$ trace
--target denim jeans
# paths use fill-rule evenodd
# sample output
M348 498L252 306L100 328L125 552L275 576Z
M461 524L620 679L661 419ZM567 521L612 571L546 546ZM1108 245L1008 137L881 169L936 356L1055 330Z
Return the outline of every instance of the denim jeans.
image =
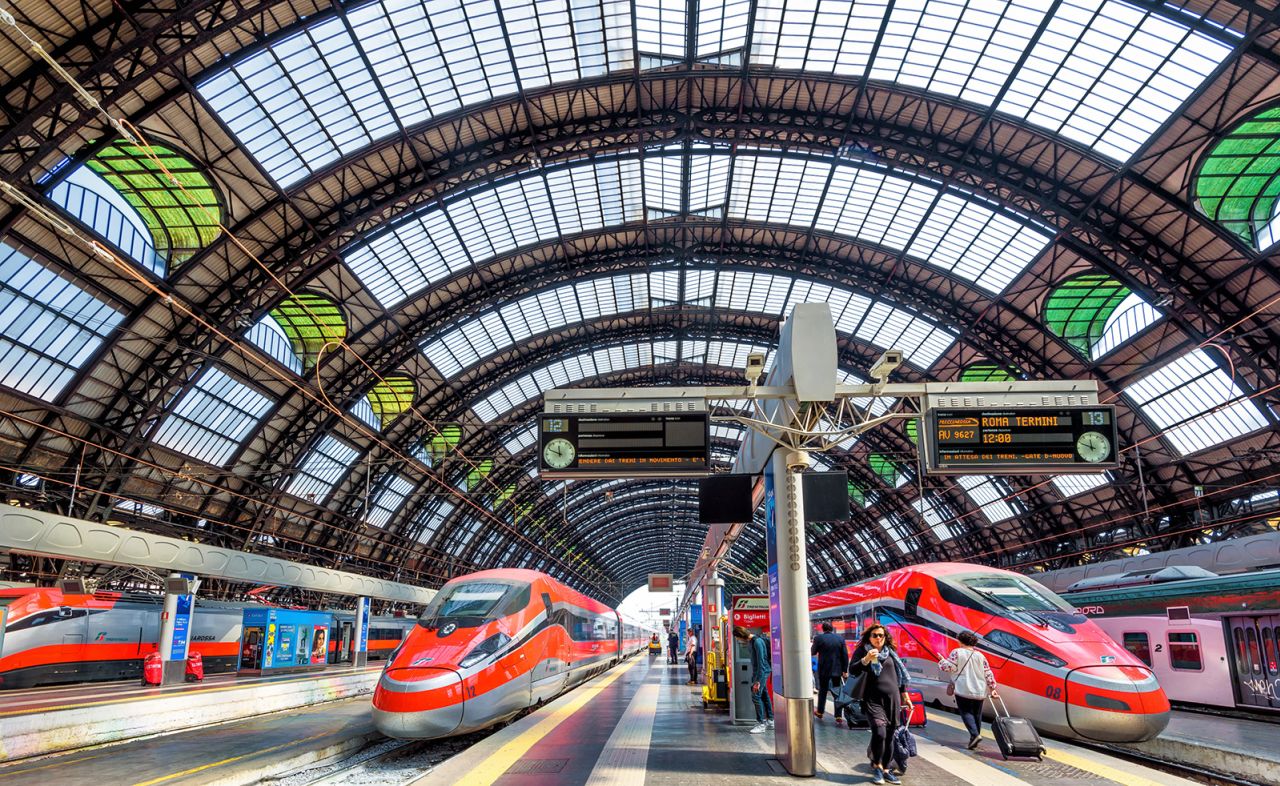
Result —
M971 737L980 737L982 712L984 700L964 697L956 694L955 698L961 718Z
M773 711L767 681L760 684L760 690L752 692L752 699L755 710L757 722L762 722L773 719Z

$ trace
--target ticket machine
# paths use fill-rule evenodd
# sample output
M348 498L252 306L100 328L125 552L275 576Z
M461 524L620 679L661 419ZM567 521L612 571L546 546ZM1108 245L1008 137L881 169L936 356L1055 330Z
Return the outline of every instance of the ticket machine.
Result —
M752 724L756 722L754 705L751 694L751 652L749 644L730 635L727 640L732 642L733 655L731 685L729 693L730 716L734 724ZM743 627L750 633L762 636L768 643L770 632L769 599L767 595L735 595L731 597L730 625Z

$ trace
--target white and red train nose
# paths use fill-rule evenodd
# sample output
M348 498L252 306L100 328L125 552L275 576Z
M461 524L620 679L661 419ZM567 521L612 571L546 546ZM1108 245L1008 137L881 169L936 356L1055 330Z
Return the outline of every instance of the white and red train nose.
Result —
M1168 725L1170 714L1169 701L1150 670L1132 666L1092 665L1074 669L1066 675L1064 702L1067 723L1073 733L1087 739L1105 742L1122 742L1143 741L1155 737Z
M418 666L414 667L389 667L381 676L374 693L372 716L376 728L387 736L403 739L418 739L443 737L457 732L463 723L465 712L463 681L455 670L445 667Z

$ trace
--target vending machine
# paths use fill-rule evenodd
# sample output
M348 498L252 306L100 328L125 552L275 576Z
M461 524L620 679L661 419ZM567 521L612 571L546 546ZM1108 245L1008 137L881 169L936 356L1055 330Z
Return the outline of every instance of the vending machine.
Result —
M756 722L754 705L751 694L751 652L749 644L729 635L728 640L732 642L732 684L729 692L730 716L734 724L752 724ZM731 600L730 625L743 627L750 633L764 637L767 643L770 633L769 598L765 595L734 595ZM771 690L767 685L762 689Z

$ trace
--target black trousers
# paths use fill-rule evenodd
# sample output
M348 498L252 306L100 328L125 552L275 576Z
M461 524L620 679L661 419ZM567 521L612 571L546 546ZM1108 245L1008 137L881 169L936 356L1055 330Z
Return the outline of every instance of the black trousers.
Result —
M832 702L834 707L835 701L835 695L838 690L834 683L834 674L820 669L818 673L818 690L817 711L820 715L825 713L826 699L829 691L832 695Z
M956 695L955 698L961 718L971 737L980 737L982 720L982 711L985 700L972 698Z
M894 750L895 734L899 721L900 700L895 696L878 695L869 695L864 700L864 711L867 716L872 734L869 750L872 763L877 764L886 769L892 765Z
M696 659L692 658L688 658L687 663L689 671L689 682L693 683L697 681L697 666Z

